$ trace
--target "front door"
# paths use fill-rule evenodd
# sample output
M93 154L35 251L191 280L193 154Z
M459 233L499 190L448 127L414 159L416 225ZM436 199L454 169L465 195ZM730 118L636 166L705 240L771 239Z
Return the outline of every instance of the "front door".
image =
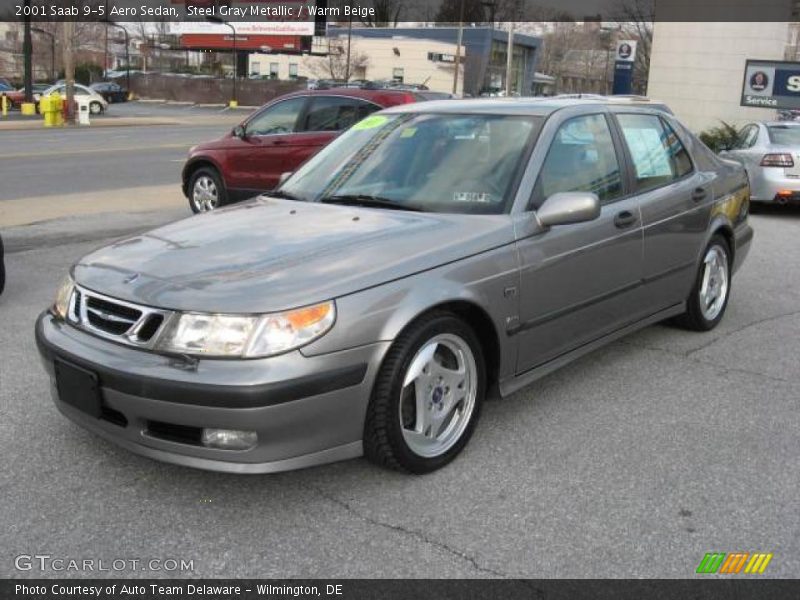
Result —
M306 96L288 98L268 106L245 123L245 137L239 141L234 142L228 186L239 190L263 191L272 189L278 184L281 174L294 169L290 159L292 146L298 141L296 131L299 118L306 101Z
M517 373L523 372L543 364L640 318L646 312L640 304L643 238L639 206L636 197L627 195L620 141L613 132L607 114L599 113L573 117L563 122L554 135L536 183L530 208L536 210L550 196L558 192L585 191L597 193L602 205L600 217L590 222L558 226L519 240L517 244L521 264L518 358ZM532 212L527 218L534 219Z

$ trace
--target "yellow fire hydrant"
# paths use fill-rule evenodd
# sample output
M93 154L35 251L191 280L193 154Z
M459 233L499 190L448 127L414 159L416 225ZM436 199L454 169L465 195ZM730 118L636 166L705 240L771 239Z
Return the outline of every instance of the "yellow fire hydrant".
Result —
M4 93L0 95L0 111L3 117L8 117L8 99Z
M60 96L57 92L50 95L42 97L40 101L40 111L44 116L44 126L49 127L62 126L64 122L62 111L63 107L63 103Z

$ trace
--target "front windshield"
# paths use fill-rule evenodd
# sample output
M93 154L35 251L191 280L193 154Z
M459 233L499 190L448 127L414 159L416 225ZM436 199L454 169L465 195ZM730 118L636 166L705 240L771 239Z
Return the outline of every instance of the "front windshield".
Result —
M794 125L774 125L768 127L769 136L772 143L777 145L794 146L800 146L800 126Z
M527 116L405 113L401 114L376 114L362 120L299 169L281 188L281 192L304 200L327 202L366 199L393 208L451 213L496 214L507 211L515 181L538 123L538 118Z

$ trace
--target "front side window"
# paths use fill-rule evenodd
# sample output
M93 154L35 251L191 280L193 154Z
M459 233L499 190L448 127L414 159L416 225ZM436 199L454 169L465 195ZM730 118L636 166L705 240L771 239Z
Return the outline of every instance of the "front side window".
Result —
M560 192L582 191L596 193L602 203L611 202L623 194L621 173L609 126L605 116L598 114L572 118L561 125L554 138L541 169L534 191L532 207L537 209L551 195Z
M617 116L634 165L637 190L643 191L664 185L681 178L692 171L692 164L687 152L673 130L659 116L643 114L621 114Z
M257 115L246 124L246 131L248 135L267 135L292 133L295 129L296 122L305 102L305 97L295 97L278 103L267 108Z
M308 131L340 131L348 128L358 121L380 108L376 105L352 98L329 96L317 96L312 99L301 130Z
M388 208L462 214L498 214L509 210L517 176L527 157L527 151L541 120L530 116L440 114L408 113L404 114L374 114L357 123L305 164L281 187L281 191L308 201L375 204L379 203Z

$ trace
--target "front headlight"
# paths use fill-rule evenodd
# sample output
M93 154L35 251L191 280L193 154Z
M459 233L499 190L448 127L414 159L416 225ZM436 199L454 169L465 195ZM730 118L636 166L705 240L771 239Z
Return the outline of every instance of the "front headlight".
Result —
M68 275L62 282L57 290L52 310L55 315L60 318L65 320L68 314L70 301L74 290L74 283L71 277Z
M332 326L335 320L335 305L333 301L284 312L257 316L185 313L176 317L157 344L160 351L209 357L232 357L253 358L270 356L298 348L324 335Z

